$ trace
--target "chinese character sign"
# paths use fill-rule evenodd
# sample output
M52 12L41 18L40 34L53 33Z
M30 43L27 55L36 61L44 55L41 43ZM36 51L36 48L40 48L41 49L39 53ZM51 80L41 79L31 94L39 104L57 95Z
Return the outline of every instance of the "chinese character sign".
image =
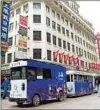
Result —
M7 52L8 46L8 31L9 23L10 9L10 0L4 0L2 3L2 11L1 15L2 13L1 18L1 55L5 55L6 50Z

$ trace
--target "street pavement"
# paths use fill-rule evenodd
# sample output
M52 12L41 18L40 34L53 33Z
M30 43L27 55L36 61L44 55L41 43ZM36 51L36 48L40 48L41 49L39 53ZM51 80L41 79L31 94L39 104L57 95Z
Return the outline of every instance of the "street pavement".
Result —
M36 107L31 106L29 105L25 105L21 107L18 107L16 103L10 102L6 99L4 100L2 100L2 109L100 109L100 96L99 98L97 94L94 94L92 95L85 96L73 98L68 98L62 102L53 101L47 102L43 102L40 106Z

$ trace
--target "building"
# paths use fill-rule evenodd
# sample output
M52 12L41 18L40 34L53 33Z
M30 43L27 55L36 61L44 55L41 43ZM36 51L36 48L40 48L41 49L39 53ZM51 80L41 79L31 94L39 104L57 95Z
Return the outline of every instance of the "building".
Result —
M96 64L97 62L96 48L95 41L94 29L90 23L80 16L79 11L79 5L74 1L62 1L42 0L34 0L32 1L14 1L12 2L10 19L9 34L9 47L8 51L5 56L2 57L2 72L6 73L9 68L9 63L13 61L18 58L24 58L39 59L43 60L62 64L67 66L68 69L77 69L87 71L94 71L99 72L95 69L90 69L89 66L90 63ZM24 16L27 18L28 22L27 34L25 42L26 42L26 46L25 48L21 48L18 44L18 39L21 37L18 32L19 32L19 21L20 15Z

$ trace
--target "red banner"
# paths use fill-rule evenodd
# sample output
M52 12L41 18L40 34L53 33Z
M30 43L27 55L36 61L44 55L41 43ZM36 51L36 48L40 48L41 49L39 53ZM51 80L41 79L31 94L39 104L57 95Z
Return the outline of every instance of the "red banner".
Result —
M66 65L69 60L69 53L68 55L64 55L64 62Z
M79 60L78 57L76 58L74 58L74 64L78 64Z
M55 52L53 52L53 58L56 62L57 61L58 53L59 55L59 50Z
M69 64L71 64L71 66L74 60L73 56L70 56L69 59Z
M84 68L84 61L81 60L80 63L81 63L81 67Z
M64 58L64 51L63 53L59 53L59 62L61 62L61 64Z
M98 53L100 58L100 36L99 32L96 36L97 43L98 49Z

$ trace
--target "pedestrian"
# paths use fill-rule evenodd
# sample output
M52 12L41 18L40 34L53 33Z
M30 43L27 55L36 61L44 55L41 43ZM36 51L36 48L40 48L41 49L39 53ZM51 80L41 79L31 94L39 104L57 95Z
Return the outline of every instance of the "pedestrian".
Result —
M8 79L5 77L4 76L4 80L2 84L4 92L3 91L2 99L5 99L6 95L7 97L7 92L9 83Z
M100 98L100 76L98 79L98 95Z

